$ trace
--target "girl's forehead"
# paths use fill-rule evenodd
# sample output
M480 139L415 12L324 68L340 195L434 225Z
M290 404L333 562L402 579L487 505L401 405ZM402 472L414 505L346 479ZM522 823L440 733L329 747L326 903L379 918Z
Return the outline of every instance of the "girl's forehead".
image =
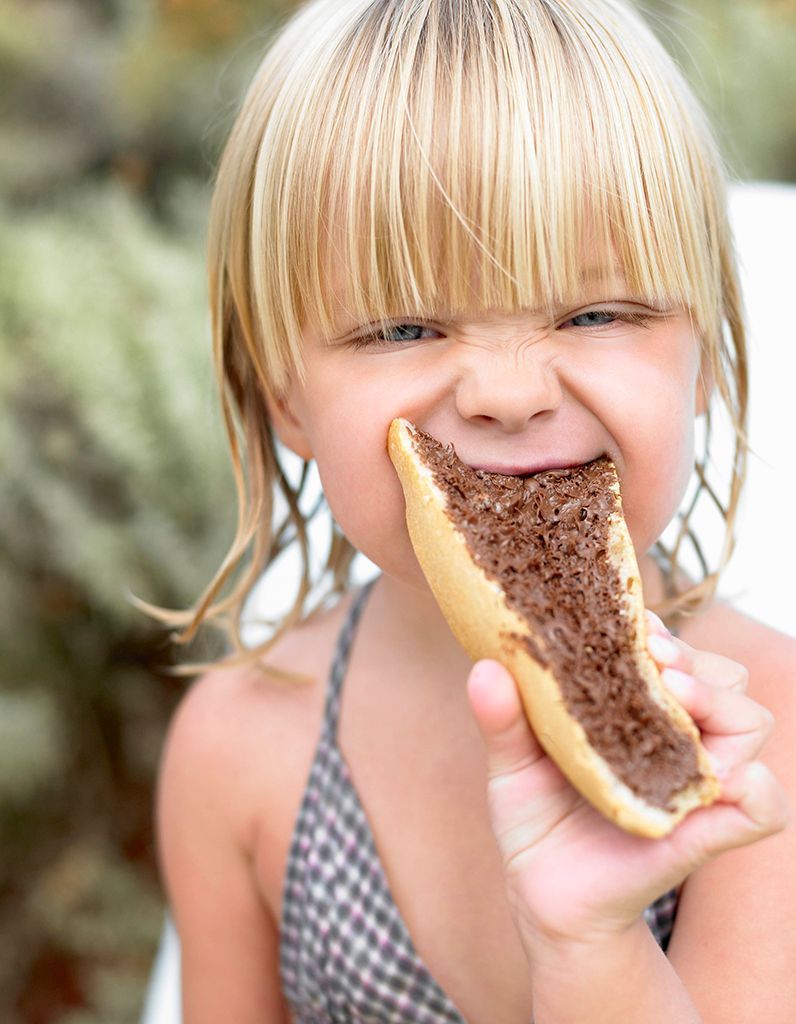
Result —
M563 307L606 300L643 301L650 299L640 289L631 287L615 246L601 259L594 237L587 231L576 261L577 271L574 280L561 280L549 296L535 295L535 301L490 302L490 290L483 281L484 261L472 252L469 266L455 266L445 252L438 253L439 272L430 292L417 287L414 295L392 296L382 281L375 282L362 266L348 266L340 258L340 249L336 247L325 262L327 268L321 292L306 310L305 326L314 332L342 334L366 322L403 316L412 316L449 321L461 318L475 320L501 314L541 315L560 312ZM392 267L393 277L412 269ZM467 278L469 286L463 295L462 276ZM494 274L495 267L487 262L488 271ZM529 297L535 291L530 288L525 290Z

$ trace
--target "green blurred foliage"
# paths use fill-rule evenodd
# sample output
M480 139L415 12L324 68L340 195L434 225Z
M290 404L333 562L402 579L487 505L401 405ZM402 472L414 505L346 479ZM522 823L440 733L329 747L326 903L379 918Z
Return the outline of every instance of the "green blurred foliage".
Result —
M0 0L0 118L4 142L0 154L0 190L19 199L42 198L52 186L108 172L157 198L177 173L208 177L221 138L242 90L278 17L293 5L273 0L11 0Z
M163 902L155 865L152 812L155 772L166 724L185 685L162 671L173 659L165 632L132 607L128 593L168 607L187 607L216 569L234 529L233 487L215 398L205 294L204 229L212 164L243 87L279 11L279 4L180 0L0 0L0 464L0 649L3 655L0 724L0 1020L91 1024L137 1020L160 928Z
M8 414L5 464L7 533L19 539L16 553L26 564L37 558L68 578L81 580L91 605L113 620L133 618L132 610L121 601L125 587L178 600L197 585L197 556L207 572L212 556L197 554L197 540L217 551L229 518L218 514L232 495L231 478L222 468L205 311L201 233L165 233L124 190L95 187L86 193L72 192L53 209L4 214L6 228L0 241L0 315L5 326L0 351L3 371L0 394ZM17 604L0 628L0 636L11 645L19 629L15 617L26 612ZM193 191L184 198L192 210L204 208L206 197ZM215 494L220 509L198 493Z
M671 0L641 0L639 5L679 63L713 121L732 173L741 180L796 181L796 9L796 0L690 0L675 3Z
M15 1024L123 1024L137 1019L160 926L163 905L154 856L152 805L157 761L168 719L185 686L162 670L173 658L165 632L132 607L127 593L173 608L188 606L221 561L234 526L233 491L212 381L204 275L204 227L213 165L244 87L275 24L296 5L287 0L0 0L0 602L0 1019ZM697 0L688 4L646 0L642 5L713 115L734 171L742 177L796 181L796 136L794 128L796 13L792 0Z
M66 988L84 1015L93 1008L99 1020L135 1020L159 927L161 900L154 872L151 817L154 772L166 722L183 686L160 671L170 660L163 632L131 606L129 592L168 606L186 607L216 568L233 528L233 487L214 398L205 308L202 219L207 193L197 182L171 190L168 224L156 221L150 209L117 183L98 182L68 191L47 207L3 208L0 242L0 449L4 476L0 508L0 636L4 677L0 700L0 823L4 853L2 878L11 895L0 903L0 993L14 996L23 1019L60 1020L42 994L41 958L77 972ZM116 990L97 981L99 970L137 978L124 1014L96 1001ZM58 879L76 879L75 888L59 887Z

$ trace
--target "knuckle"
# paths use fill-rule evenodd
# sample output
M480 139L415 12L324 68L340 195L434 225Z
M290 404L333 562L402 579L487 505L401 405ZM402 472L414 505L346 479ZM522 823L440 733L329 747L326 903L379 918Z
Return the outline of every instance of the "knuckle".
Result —
M784 793L783 797L779 804L779 820L781 831L791 827L794 823L793 808L792 804Z
M770 736L774 729L776 724L776 720L774 714L767 708L761 705L759 706L759 710L761 721L761 730L766 736Z
M728 658L721 657L716 660L717 678L718 684L730 690L745 693L749 682L749 673L745 666Z
M747 692L750 678L748 669L744 666L733 662L734 676L731 683L731 688L742 693Z

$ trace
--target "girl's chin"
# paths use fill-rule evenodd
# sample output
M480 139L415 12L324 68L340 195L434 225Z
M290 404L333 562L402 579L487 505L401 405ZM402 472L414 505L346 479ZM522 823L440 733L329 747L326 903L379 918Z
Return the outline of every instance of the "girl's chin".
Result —
M394 581L404 587L408 588L419 596L432 596L429 586L421 569L413 553L410 560L399 564L390 559L390 564L381 566L383 572Z
M403 593L411 600L422 602L427 598L434 603L434 597L415 555L408 537L405 537L405 546L393 545L390 549L388 556L383 558L364 552L382 573L384 577L382 585L387 586Z

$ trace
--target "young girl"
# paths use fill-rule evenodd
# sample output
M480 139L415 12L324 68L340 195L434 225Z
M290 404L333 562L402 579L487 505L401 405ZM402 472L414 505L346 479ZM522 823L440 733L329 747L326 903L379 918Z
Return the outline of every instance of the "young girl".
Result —
M687 577L681 564L688 514L666 549L655 547L695 478L694 500L712 495L731 528L744 469L746 382L744 335L718 157L703 117L672 63L636 14L616 0L317 0L296 14L266 55L236 123L218 174L211 226L211 277L216 353L241 500L240 528L232 551L191 621L231 616L236 637L243 597L292 536L307 555L305 510L279 463L275 439L317 468L335 523L324 602L303 618L309 579L271 644L210 670L189 692L171 730L162 770L159 821L163 868L181 942L186 1022L470 1022L474 1024L735 1024L792 1022L796 1006L796 832L788 823L788 795L796 791L796 644L712 598L715 576ZM402 492L386 451L387 428L404 415L476 467L511 473L581 463L607 452L617 465L648 606L658 609L677 635L651 617L649 646L673 692L697 721L723 780L720 802L692 814L666 840L644 840L621 832L582 801L541 751L520 710L513 679L495 662L467 663L430 595L407 538ZM738 439L726 506L708 480L708 460L694 440L712 405L728 411ZM346 586L355 549L382 570L369 587ZM250 570L226 599L218 591L251 548ZM288 500L286 525L272 530L272 487Z

